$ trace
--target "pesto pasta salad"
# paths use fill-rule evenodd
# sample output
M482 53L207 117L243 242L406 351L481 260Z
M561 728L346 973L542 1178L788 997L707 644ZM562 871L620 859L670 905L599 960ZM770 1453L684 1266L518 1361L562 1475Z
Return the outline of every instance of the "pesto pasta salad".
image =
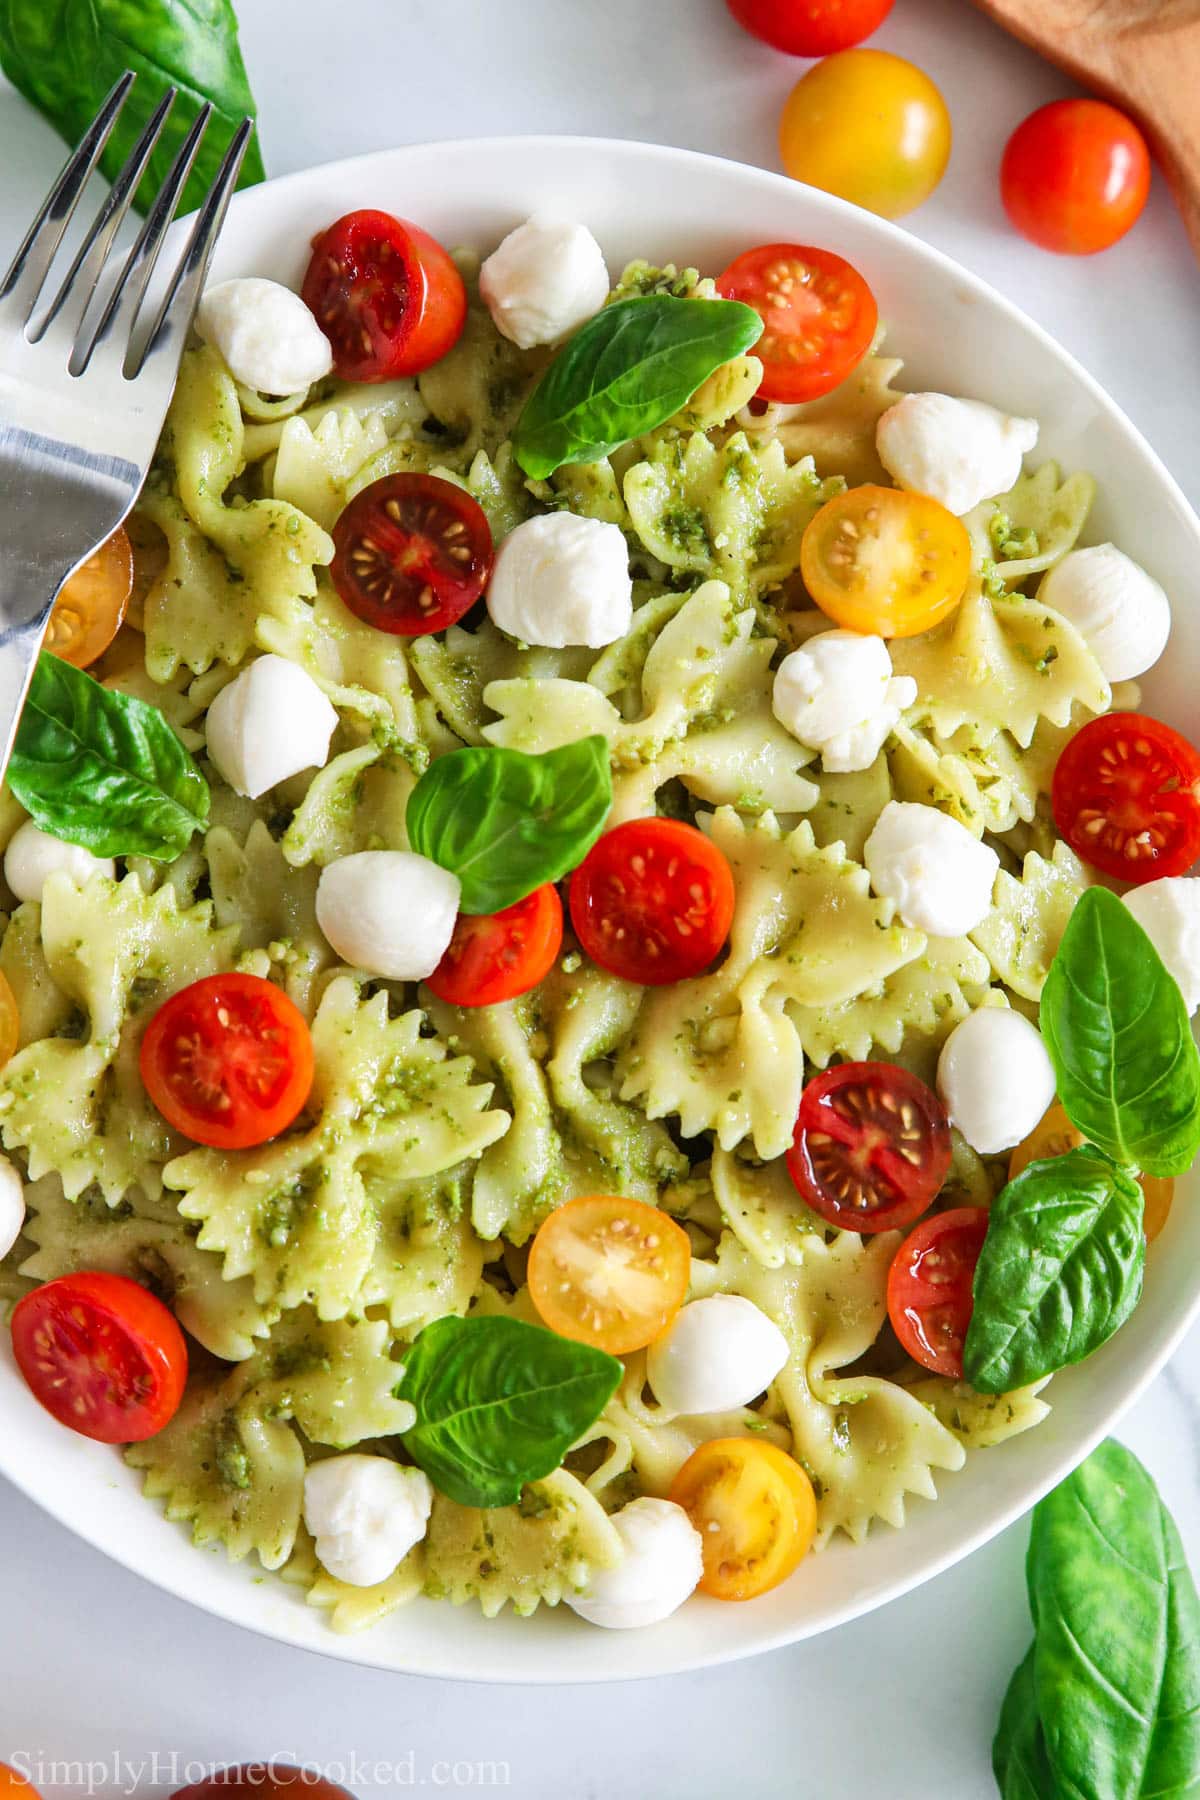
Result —
M749 249L717 277L635 262L615 282L584 225L535 215L479 262L383 211L355 211L320 233L299 295L264 279L228 280L205 293L151 476L130 520L63 588L20 725L0 813L5 889L0 974L0 1276L20 1373L61 1426L123 1449L154 1502L196 1538L279 1573L341 1630L369 1625L418 1594L526 1612L561 1601L594 1626L653 1626L694 1592L744 1601L804 1572L805 1554L935 1499L938 1476L1044 1418L1049 1377L1101 1347L1139 1302L1145 1255L1200 1144L1200 1068L1188 1021L1200 992L1200 754L1139 707L1136 679L1164 652L1171 616L1163 588L1113 544L1085 543L1092 479L1036 457L1039 424L966 397L904 391L866 278L831 250L778 243Z

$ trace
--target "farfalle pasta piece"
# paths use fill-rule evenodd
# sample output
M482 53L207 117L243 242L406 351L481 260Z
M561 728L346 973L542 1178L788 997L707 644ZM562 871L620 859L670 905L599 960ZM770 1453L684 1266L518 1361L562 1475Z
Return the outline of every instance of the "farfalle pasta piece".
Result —
M843 478L849 484L873 483L891 485L891 478L880 461L876 448L876 427L880 416L904 396L892 384L903 365L898 358L868 355L841 384L819 399L799 404L769 405L763 414L743 413L738 420L751 440L776 439L782 446L789 461L810 457L818 476Z
M146 1096L137 1066L141 1034L155 1011L171 994L199 979L229 967L235 954L236 930L216 928L212 902L181 908L170 885L148 895L134 874L117 883L98 877L79 888L61 873L48 879L39 910L41 947L49 977L76 1009L61 1029L78 1019L72 1034L41 1039L20 1050L0 1072L0 1123L6 1148L25 1150L31 1180L57 1170L70 1199L94 1182L114 1205L135 1185L153 1198L160 1189L162 1166L179 1142Z
M881 1050L894 1057L910 1037L917 1036L938 1042L979 1003L992 975L987 958L970 939L930 936L922 951L888 976L875 990L833 1005L813 1007L790 1006L788 1011L809 1060L823 1069L835 1055L845 1060L865 1061Z
M992 579L1010 589L1053 566L1077 543L1095 498L1096 485L1092 477L1081 470L1063 479L1058 463L1049 460L1030 473L1023 473L1009 493L985 502L964 520Z
M789 464L778 441L754 444L740 431L717 445L699 431L690 436L656 441L648 457L628 470L622 490L637 536L656 558L676 571L724 580L741 605L778 586L799 567L801 539L807 523L827 498L845 484L820 480L808 458Z
M146 667L154 680L169 681L181 664L198 673L218 661L236 666L250 650L261 615L284 617L295 602L311 599L316 591L316 568L331 561L334 547L326 532L297 508L273 497L231 505L224 496L244 466L243 425L234 382L216 353L207 347L184 354L163 440L176 485L168 492L152 480L140 505L167 538L168 561L145 600Z
M828 1227L800 1197L782 1156L762 1163L748 1161L737 1153L716 1148L711 1165L712 1188L724 1223L742 1246L764 1268L782 1268L786 1263L803 1261L808 1241L815 1233L823 1242Z
M817 844L822 847L840 844L848 857L861 863L863 849L883 807L895 796L888 756L882 751L866 770L844 773L822 772L815 777L819 796L806 816Z
M407 760L371 741L335 755L313 778L280 843L284 860L296 870L313 864L320 868L347 855L366 850L399 850L408 848L406 818L408 801L418 778Z
M311 1538L302 1526L292 1556L281 1573L286 1581L306 1588L306 1604L326 1613L331 1629L340 1634L355 1634L373 1626L420 1595L425 1583L425 1556L423 1544L416 1544L385 1581L366 1587L356 1586L343 1582L328 1574L317 1561Z
M1019 879L1002 868L996 878L992 908L985 920L970 934L973 941L985 955L996 978L1026 1000L1039 1001L1051 963L1077 900L1091 881L1086 868L1068 845L1059 841L1048 860L1032 850L1025 857Z
M321 979L334 957L316 922L315 903L317 879L315 869L291 867L263 820L256 820L243 842L223 826L208 831L205 844L216 923L236 930L240 951L265 950L271 967L281 975L283 987L308 1018L312 1016Z
M388 1257L381 1275L377 1253L392 1228L388 1210L407 1205L411 1184L476 1157L509 1128L508 1113L487 1109L491 1087L473 1080L474 1066L467 1057L450 1058L442 1042L421 1035L422 1015L415 1011L390 1020L385 992L363 1001L352 978L342 976L329 983L313 1021L314 1081L309 1107L313 1125L231 1159L220 1151L197 1148L169 1163L163 1180L180 1195L179 1213L200 1223L199 1246L222 1253L226 1278L252 1277L256 1298L290 1309L311 1301L322 1319L337 1319L360 1308L369 1281L369 1304L412 1306L403 1258Z
M388 438L383 416L377 411L361 413L351 408L330 408L313 425L300 415L287 419L282 426L271 481L272 497L297 508L325 531L330 531L346 504L348 483L368 459L384 448Z
M412 640L409 651L413 669L433 701L438 714L463 743L482 744L489 711L483 696L490 683L523 679L544 684L555 677L583 678L596 653L579 647L562 650L522 647L505 635L488 619L471 632L455 626L439 636L428 634Z
M787 835L769 813L751 824L726 807L712 815L709 834L731 863L736 887L736 906L727 959L711 974L648 992L618 1066L621 1099L636 1099L651 1119L676 1114L685 1136L711 1129L727 1151L748 1137L764 1160L781 1154L790 1142L803 1082L803 1046L786 1004L831 1008L874 987L925 949L925 937L896 922L892 903L872 898L865 869L844 859L838 846L819 849L805 821Z
M584 1588L593 1570L613 1566L623 1555L621 1542L603 1507L579 1480L562 1468L542 1480L528 1484L518 1505L487 1510L465 1507L436 1493L424 1547L425 1594L459 1605L476 1600L486 1618L494 1617L509 1603L520 1617L530 1615L540 1603L558 1604L564 1595Z
M365 422L369 416L380 420L387 438L422 425L428 410L420 399L415 378L406 377L386 382L366 384L335 381L319 386L319 397L297 407L293 395L281 410L263 411L261 396L256 396L253 412L248 408L246 392L239 389L239 397L246 420L242 451L248 464L264 460L278 450L285 424L293 418L303 422L314 434L331 411L338 414L350 412Z
M1007 1441L1041 1422L1050 1412L1050 1405L1039 1397L1047 1381L1042 1380L1024 1388L1000 1395L977 1393L968 1383L918 1372L917 1378L905 1381L906 1390L923 1405L968 1449L982 1449Z
M393 749L406 758L419 773L429 760L423 742L409 670L407 639L381 631L355 617L329 587L323 584L311 606L299 601L258 621L255 638L258 648L283 656L305 668L350 725L370 734L377 747Z

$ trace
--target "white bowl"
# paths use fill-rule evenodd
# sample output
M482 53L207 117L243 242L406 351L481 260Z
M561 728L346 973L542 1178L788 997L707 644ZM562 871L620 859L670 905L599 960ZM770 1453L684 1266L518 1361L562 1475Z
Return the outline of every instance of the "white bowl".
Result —
M584 220L599 237L613 272L634 255L718 271L742 248L776 239L816 243L844 253L869 279L888 327L887 349L905 358L904 385L978 396L1043 423L1037 456L1092 471L1100 487L1088 537L1114 540L1161 579L1173 598L1175 625L1168 657L1146 684L1146 708L1185 730L1195 715L1195 672L1200 666L1200 617L1193 606L1200 560L1200 526L1177 486L1130 422L1079 365L1012 305L948 259L890 224L775 174L681 150L608 140L513 138L401 148L296 174L244 192L234 201L214 265L213 279L257 272L298 286L313 233L346 210L371 205L413 218L446 242L488 248L535 207ZM129 1568L202 1608L271 1636L347 1660L404 1672L503 1682L590 1681L669 1673L715 1664L815 1635L905 1592L959 1560L1019 1516L1085 1456L1162 1366L1200 1310L1200 1177L1183 1180L1167 1230L1150 1254L1143 1301L1120 1335L1083 1365L1054 1378L1049 1419L1019 1439L970 1456L962 1473L941 1477L938 1501L912 1500L903 1532L878 1525L861 1547L840 1541L804 1562L792 1580L756 1602L729 1606L698 1596L665 1624L641 1632L609 1633L587 1627L564 1608L485 1622L476 1610L420 1600L364 1634L341 1637L278 1578L193 1547L185 1530L166 1521L116 1454L59 1428L31 1399L13 1366L7 1332L0 1334L0 1470L63 1524Z

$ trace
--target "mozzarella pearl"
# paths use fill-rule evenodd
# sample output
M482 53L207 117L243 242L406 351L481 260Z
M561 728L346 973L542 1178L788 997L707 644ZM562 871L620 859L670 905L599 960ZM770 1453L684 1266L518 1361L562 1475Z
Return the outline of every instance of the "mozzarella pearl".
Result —
M387 1579L415 1544L425 1537L434 1494L428 1478L419 1470L401 1466L385 1457L365 1454L338 1455L309 1466L304 1478L304 1519L315 1540L316 1558L334 1579L367 1588Z
M68 843L40 829L28 819L15 832L7 847L4 857L4 872L7 883L18 901L40 901L45 883L52 874L63 873L79 887L96 876L115 877L115 861L95 856L84 847Z
M316 915L321 930L340 959L372 975L395 980L423 980L436 969L450 943L457 917L461 886L457 877L427 858L410 852L364 851L341 858L323 868L317 886Z
M18 1170L9 1158L0 1155L0 1258L6 1256L13 1246L21 1230L26 1214L23 1180Z
M1139 565L1111 543L1071 551L1042 579L1037 598L1066 618L1084 638L1109 682L1131 679L1146 672L1162 654L1171 630L1170 603L1162 587Z
M905 709L916 700L917 684L911 677L894 677L888 647L881 637L833 629L817 634L783 659L774 677L773 708L776 719L799 741L819 751L827 772L849 772L869 768Z
M338 717L336 711L315 681L300 666L281 656L270 653L256 660L216 695L209 708L206 723L208 753L216 769L237 793L254 799L301 770L324 765Z
M538 213L508 234L480 269L480 293L499 332L522 349L555 343L582 324L605 304L611 284L600 246L585 226Z
M1035 420L1008 415L985 403L937 393L908 394L880 417L875 433L879 458L900 487L930 496L956 515L966 514L984 499L1008 492L1021 475L1023 455L1037 444L1038 426Z
M1124 903L1149 937L1163 963L1179 988L1189 1016L1200 1006L1200 877L1167 877L1136 887L1124 896Z
M950 1118L968 1144L981 1155L993 1155L1014 1147L1033 1130L1055 1097L1055 1076L1048 1052L1037 1028L1023 1015L1006 1007L987 1007L972 1013L952 1030L939 1056L936 1085Z
M669 1330L651 1344L647 1354L647 1379L661 1406L684 1415L726 1411L745 1405L765 1390L787 1361L790 1348L781 1330L755 1303L741 1296L721 1293L682 1306Z
M884 807L864 847L863 858L876 894L893 900L904 923L937 936L962 936L977 927L988 914L999 861L997 854L973 836L961 823L929 805L891 801Z
M300 296L275 281L257 277L231 279L208 289L200 300L195 325L200 337L217 349L235 379L255 391L270 395L289 395L304 389L330 372L334 363L331 345Z
M626 541L618 525L558 511L524 521L504 538L497 553L487 599L488 612L497 627L525 644L553 648L572 646L604 647L627 633L632 621L632 586Z
M624 1546L624 1557L615 1567L595 1570L583 1592L564 1595L567 1605L590 1623L610 1629L634 1628L658 1623L675 1611L692 1594L703 1572L701 1539L684 1510L670 1501L646 1497L633 1500L612 1516L612 1523Z

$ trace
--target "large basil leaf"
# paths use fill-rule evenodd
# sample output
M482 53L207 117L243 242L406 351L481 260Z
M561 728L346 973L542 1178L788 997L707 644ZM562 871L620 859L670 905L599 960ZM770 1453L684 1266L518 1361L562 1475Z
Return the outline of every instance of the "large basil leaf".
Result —
M1027 1565L1030 1602L1036 1629L1032 1683L1049 1763L1063 1794L1074 1800L1180 1800L1200 1793L1200 1606L1175 1525L1141 1463L1119 1444L1109 1440L1035 1509Z
M621 1361L601 1351L556 1335L547 1329L503 1316L445 1317L424 1327L406 1356L398 1396L416 1406L417 1421L403 1437L404 1446L441 1492L464 1506L493 1507L515 1504L525 1484L558 1469L566 1452L602 1411L624 1373Z
M204 778L160 710L148 703L104 688L95 679L45 652L39 658L18 727L7 776L11 790L39 827L64 841L81 845L99 856L142 855L161 861L176 857L208 819L210 795Z
M1143 1196L1136 1179L1091 1146L1084 1145L1056 1158L1031 1163L993 1202L986 1236L974 1275L974 1306L964 1346L964 1373L979 1392L999 1394L1024 1386L1091 1354L1125 1322L1140 1297L1144 1261Z
M238 124L256 111L239 48L236 17L231 0L0 0L0 68L70 144L79 141L111 86L127 68L138 75L99 164L113 178L170 84L180 89L151 160L137 199L146 208L205 100L212 101L214 111L182 198L185 210L199 206ZM265 171L256 140L250 142L242 165L239 186L262 180Z
M1106 889L1093 887L1080 896L1044 985L1039 1024L1056 1072L1058 1097L1076 1128L1115 1160L1162 1177L1186 1172L1200 1147L1200 1062L1181 995L1145 932L1122 903Z
M531 477L544 478L563 464L595 461L670 418L719 366L752 347L764 329L759 313L739 302L651 294L612 302L586 322L550 364L530 394L515 430L514 447L517 462Z
M456 874L463 885L459 909L468 914L491 914L514 904L543 883L558 880L581 861L601 833L612 803L611 774L607 740L595 735L540 755L487 746L454 751L435 760L417 782L407 805L406 822L411 848Z
M1035 1675L1035 1645L1031 1648L1015 1672L1006 1694L993 1746L993 1769L1002 1800L1069 1800L1055 1779L1049 1760L1037 1705Z

